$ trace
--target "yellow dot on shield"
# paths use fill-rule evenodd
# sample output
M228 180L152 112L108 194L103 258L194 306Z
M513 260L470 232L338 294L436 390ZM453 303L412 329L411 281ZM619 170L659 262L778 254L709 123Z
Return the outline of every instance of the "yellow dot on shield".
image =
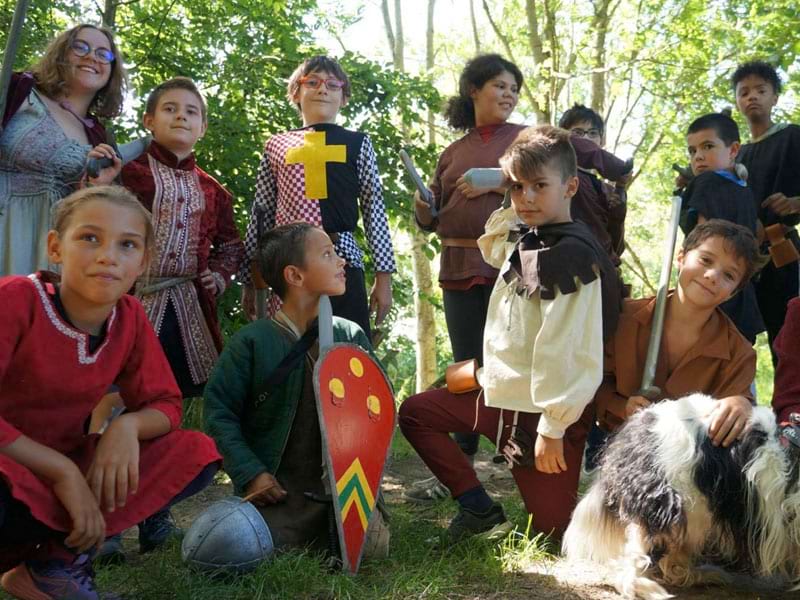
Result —
M369 412L374 414L379 415L381 411L381 406L380 401L378 397L374 395L369 395L367 399L367 405Z
M363 376L364 370L362 362L358 358L354 357L350 359L349 366L350 370L355 376L359 378Z
M334 378L330 380L328 387L331 393L336 397L343 400L344 396L345 390L343 382L338 378Z

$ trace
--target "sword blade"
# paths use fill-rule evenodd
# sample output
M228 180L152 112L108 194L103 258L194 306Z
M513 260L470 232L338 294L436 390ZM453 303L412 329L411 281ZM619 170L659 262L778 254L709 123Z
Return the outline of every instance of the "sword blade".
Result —
M660 389L653 385L663 331L666 304L673 262L682 198L676 195L672 197L671 215L668 226L665 248L656 298L656 302L646 357L639 394L651 400L655 400L660 393Z
M3 58L2 68L0 70L0 132L2 132L2 118L4 115L7 102L9 85L17 52L19 42L28 7L29 0L17 0L17 2L8 36Z
M423 200L429 205L432 217L436 217L438 213L433 196L431 192L424 183L416 169L412 159L406 151L401 149L399 153L401 161Z
M319 351L320 355L327 348L333 345L333 328L332 317L333 319L332 306L329 297L323 294L320 298L318 317L319 338Z

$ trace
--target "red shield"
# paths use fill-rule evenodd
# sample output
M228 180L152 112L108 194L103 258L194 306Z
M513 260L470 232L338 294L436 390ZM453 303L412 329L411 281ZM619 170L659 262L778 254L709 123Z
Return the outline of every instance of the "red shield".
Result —
M338 529L339 539L344 568L352 573L358 572L369 520L375 510L384 468L395 427L396 415L392 390L382 370L367 352L353 344L338 343L324 350L317 361L314 373L315 393Z

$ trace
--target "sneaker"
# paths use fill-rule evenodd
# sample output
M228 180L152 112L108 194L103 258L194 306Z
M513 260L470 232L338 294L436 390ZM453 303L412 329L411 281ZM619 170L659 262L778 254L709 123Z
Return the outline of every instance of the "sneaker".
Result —
M107 538L93 557L93 563L97 565L116 565L124 563L126 560L122 542L122 534L117 534Z
M496 541L504 538L513 529L513 525L506 519L502 506L496 503L486 513L477 513L460 506L459 512L450 523L448 530L451 541L455 542L474 536L491 541Z
M427 479L414 483L410 489L404 491L402 497L409 502L419 504L426 504L450 497L451 492L434 476Z
M19 600L120 600L120 596L98 593L94 584L94 575L88 555L82 553L71 564L60 560L40 561L28 561L5 573L0 581L4 590Z
M177 527L173 517L168 509L164 509L139 523L139 541L141 553L147 553L156 549L164 544L171 539L177 539L183 536L183 531Z

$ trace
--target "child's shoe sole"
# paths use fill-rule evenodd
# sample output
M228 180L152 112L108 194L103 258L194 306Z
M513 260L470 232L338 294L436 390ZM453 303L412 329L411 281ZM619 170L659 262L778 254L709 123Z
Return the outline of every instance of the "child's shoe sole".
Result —
M0 580L0 584L4 590L14 598L21 600L54 600L53 597L41 591L34 582L25 564L21 564L13 569L5 573Z

